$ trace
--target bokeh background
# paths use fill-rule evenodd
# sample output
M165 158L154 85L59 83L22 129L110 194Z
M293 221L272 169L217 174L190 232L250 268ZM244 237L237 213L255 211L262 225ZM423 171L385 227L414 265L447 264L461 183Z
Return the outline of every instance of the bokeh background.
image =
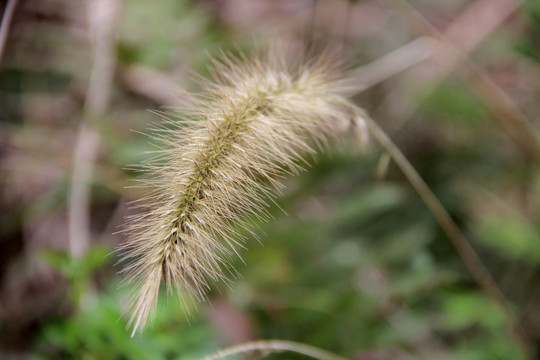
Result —
M540 194L538 124L540 109L540 2L536 0L296 0L292 1L250 0L123 0L9 0L0 3L3 13L0 73L0 359L196 359L225 347L254 339L288 339L323 348L353 359L537 359L540 346ZM313 50L335 47L350 68L362 67L355 79L366 86L355 98L396 142L467 236L467 240L496 281L514 315L509 315L477 282L454 247L404 176L373 140L363 151L348 142L320 154L305 174L287 179L285 192L274 209L274 219L256 230L261 240L250 239L234 264L240 275L229 288L218 284L207 302L187 316L174 296L162 296L153 326L131 339L123 312L127 289L122 287L114 248L125 239L118 232L130 209L129 202L143 196L139 189L130 187L140 175L128 167L146 159L153 148L146 134L160 118L155 112L180 104L178 88L197 91L196 75L208 76L209 56L219 56L220 50L251 54L276 39ZM304 358L293 354L272 354L271 359Z

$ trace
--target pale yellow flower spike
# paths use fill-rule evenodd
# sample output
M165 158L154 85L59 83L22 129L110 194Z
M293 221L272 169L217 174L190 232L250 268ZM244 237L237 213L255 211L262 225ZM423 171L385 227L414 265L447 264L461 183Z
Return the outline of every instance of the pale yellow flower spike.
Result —
M136 289L130 301L131 316L129 324L133 327L133 333L144 328L156 305L160 284L163 279L169 290L175 289L182 294L184 289L194 298L204 300L212 282L227 280L223 270L228 268L227 259L244 240L232 231L232 225L248 227L247 216L254 214L262 220L269 219L265 208L280 184L277 178L287 172L299 173L304 154L315 152L314 145L320 146L345 133L354 133L365 139L367 132L361 119L352 119L359 112L341 92L339 67L328 57L292 67L286 66L280 50L275 48L266 54L250 60L227 57L214 62L213 80L204 82L202 94L194 97L181 122L171 122L173 129L163 130L157 137L164 145L156 161L143 164L143 168L152 178L144 182L152 189L142 202L146 209L143 213L128 219L127 230L130 240L120 247L122 260L128 263L124 269L127 282L135 284Z

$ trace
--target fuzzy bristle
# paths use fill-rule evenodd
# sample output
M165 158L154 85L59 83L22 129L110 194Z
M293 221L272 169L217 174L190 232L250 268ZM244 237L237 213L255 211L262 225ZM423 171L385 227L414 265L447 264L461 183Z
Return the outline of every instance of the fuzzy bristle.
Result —
M307 65L287 66L278 51L274 50L251 61L229 57L214 63L213 80L204 82L202 93L195 97L188 109L181 111L187 116L180 121L169 121L174 127L156 134L162 144L158 159L143 164L143 168L151 177L145 184L151 188L147 197L141 201L147 210L128 220L127 231L130 240L120 247L122 260L128 263L124 269L127 282L135 284L136 289L130 302L131 315L129 323L134 332L143 328L154 311L161 281L165 283L169 290L176 289L182 296L184 288L194 299L203 300L212 283L227 280L225 273L229 257L244 241L232 228L239 225L249 229L248 216L255 215L263 221L269 218L265 208L280 186L279 178L286 173L299 173L306 153L316 153L315 148L351 130L365 132L355 124L353 106L342 94L339 86L340 72L328 61L312 61Z

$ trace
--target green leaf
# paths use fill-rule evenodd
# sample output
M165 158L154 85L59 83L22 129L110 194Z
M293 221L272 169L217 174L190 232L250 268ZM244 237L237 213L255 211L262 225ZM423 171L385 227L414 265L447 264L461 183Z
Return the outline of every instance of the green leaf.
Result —
M110 252L109 248L101 246L95 246L80 258L73 258L66 250L46 250L41 254L44 260L59 271L68 279L84 278L89 276L111 259L108 256Z
M360 190L350 196L344 201L340 205L336 210L334 217L336 222L349 223L354 223L361 219L365 219L378 214L386 210L396 207L404 201L405 193L401 187L390 184L375 184L377 185L365 186Z
M535 264L540 263L540 234L539 230L525 219L514 213L497 213L484 216L473 227L479 241L498 252L503 256Z
M498 306L482 294L468 293L452 293L443 297L443 321L446 329L461 331L476 325L488 330L502 330L504 323L504 315Z

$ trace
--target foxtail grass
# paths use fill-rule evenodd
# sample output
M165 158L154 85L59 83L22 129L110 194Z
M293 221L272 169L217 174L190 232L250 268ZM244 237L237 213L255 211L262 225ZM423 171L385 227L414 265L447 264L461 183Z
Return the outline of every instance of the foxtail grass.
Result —
M165 283L169 292L176 290L184 301L204 300L213 283L228 282L233 269L229 266L230 258L245 241L237 226L245 228L254 236L249 219L255 217L264 222L270 218L267 208L282 188L282 176L300 172L306 162L306 155L313 154L337 138L351 132L365 140L367 133L359 113L345 95L340 68L330 56L292 66L288 65L277 48L251 60L226 56L213 62L212 78L202 82L202 91L192 97L188 106L168 121L168 127L153 135L161 144L156 158L143 164L142 168L149 176L144 182L149 194L137 204L145 209L128 219L126 231L129 239L120 249L126 281L135 287L129 305L131 313L129 323L134 332L143 329L154 313L161 283Z

